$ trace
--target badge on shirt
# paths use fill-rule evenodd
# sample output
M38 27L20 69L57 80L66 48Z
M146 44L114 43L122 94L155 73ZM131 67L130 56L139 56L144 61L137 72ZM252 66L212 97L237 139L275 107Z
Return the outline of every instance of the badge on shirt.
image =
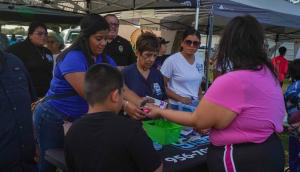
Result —
M159 84L157 83L153 83L153 93L158 96L162 94L162 91Z
M121 45L119 45L118 50L122 53L124 51L124 47Z
M203 72L203 64L201 64L197 63L196 65L196 69L197 69L199 73Z

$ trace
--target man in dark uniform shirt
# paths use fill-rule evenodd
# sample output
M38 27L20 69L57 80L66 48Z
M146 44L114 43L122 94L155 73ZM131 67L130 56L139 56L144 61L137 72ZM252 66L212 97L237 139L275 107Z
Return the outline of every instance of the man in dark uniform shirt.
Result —
M25 68L21 60L12 54L6 53L0 50L0 172L35 172L35 164L34 160L35 146L33 134L32 123L31 103L36 100L28 73Z
M108 36L108 42L104 50L104 53L109 54L114 60L121 69L124 67L136 62L136 57L131 45L129 41L125 39L120 36L118 36L119 25L119 21L117 17L116 16L112 14L107 14L109 15L104 16L110 27L110 30Z
M30 75L31 78L38 97L44 97L49 88L52 77L53 60L52 53L47 48L43 47L46 42L47 38L47 30L46 26L42 23L38 22L32 22L29 27L28 31L28 35L25 41L18 43L8 47L7 51L14 54L21 59Z

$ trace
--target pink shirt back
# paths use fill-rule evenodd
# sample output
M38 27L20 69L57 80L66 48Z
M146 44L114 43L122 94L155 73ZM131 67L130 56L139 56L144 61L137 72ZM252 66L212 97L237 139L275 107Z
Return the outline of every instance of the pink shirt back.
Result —
M259 71L242 70L230 72L219 77L215 80L205 95L205 98L209 101L229 109L237 113L236 117L228 127L224 129L212 129L210 135L210 139L213 145L220 146L230 144L247 143L245 142L259 143L263 142L274 132L281 132L283 129L282 123L285 112L284 100L280 85L274 78L271 72L265 67Z

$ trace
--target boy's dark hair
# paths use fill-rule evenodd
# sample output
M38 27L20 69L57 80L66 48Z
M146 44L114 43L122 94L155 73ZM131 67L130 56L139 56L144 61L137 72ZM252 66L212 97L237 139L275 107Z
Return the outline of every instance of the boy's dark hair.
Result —
M93 106L97 103L103 103L106 99L109 94L114 90L118 89L121 93L121 91L123 87L123 79L121 73L115 68L107 64L95 64L90 67L87 72L85 77L84 88L84 94L85 98L89 105Z
M160 44L158 39L155 34L148 32L144 32L146 33L142 33L138 38L136 42L136 50L142 53L145 51L151 51L158 52L160 48Z
M285 55L287 50L286 47L282 46L283 47L280 47L278 51L279 51L279 54L283 56L284 55Z
M300 59L295 59L290 65L289 67L290 73L292 80L300 80Z

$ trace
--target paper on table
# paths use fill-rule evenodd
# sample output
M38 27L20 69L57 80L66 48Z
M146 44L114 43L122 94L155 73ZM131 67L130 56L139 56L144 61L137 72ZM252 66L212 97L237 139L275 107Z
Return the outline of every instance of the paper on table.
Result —
M155 100L154 101L154 105L158 106L162 109L165 109L166 108L168 103L164 101L158 99L148 96L145 97L147 98Z

